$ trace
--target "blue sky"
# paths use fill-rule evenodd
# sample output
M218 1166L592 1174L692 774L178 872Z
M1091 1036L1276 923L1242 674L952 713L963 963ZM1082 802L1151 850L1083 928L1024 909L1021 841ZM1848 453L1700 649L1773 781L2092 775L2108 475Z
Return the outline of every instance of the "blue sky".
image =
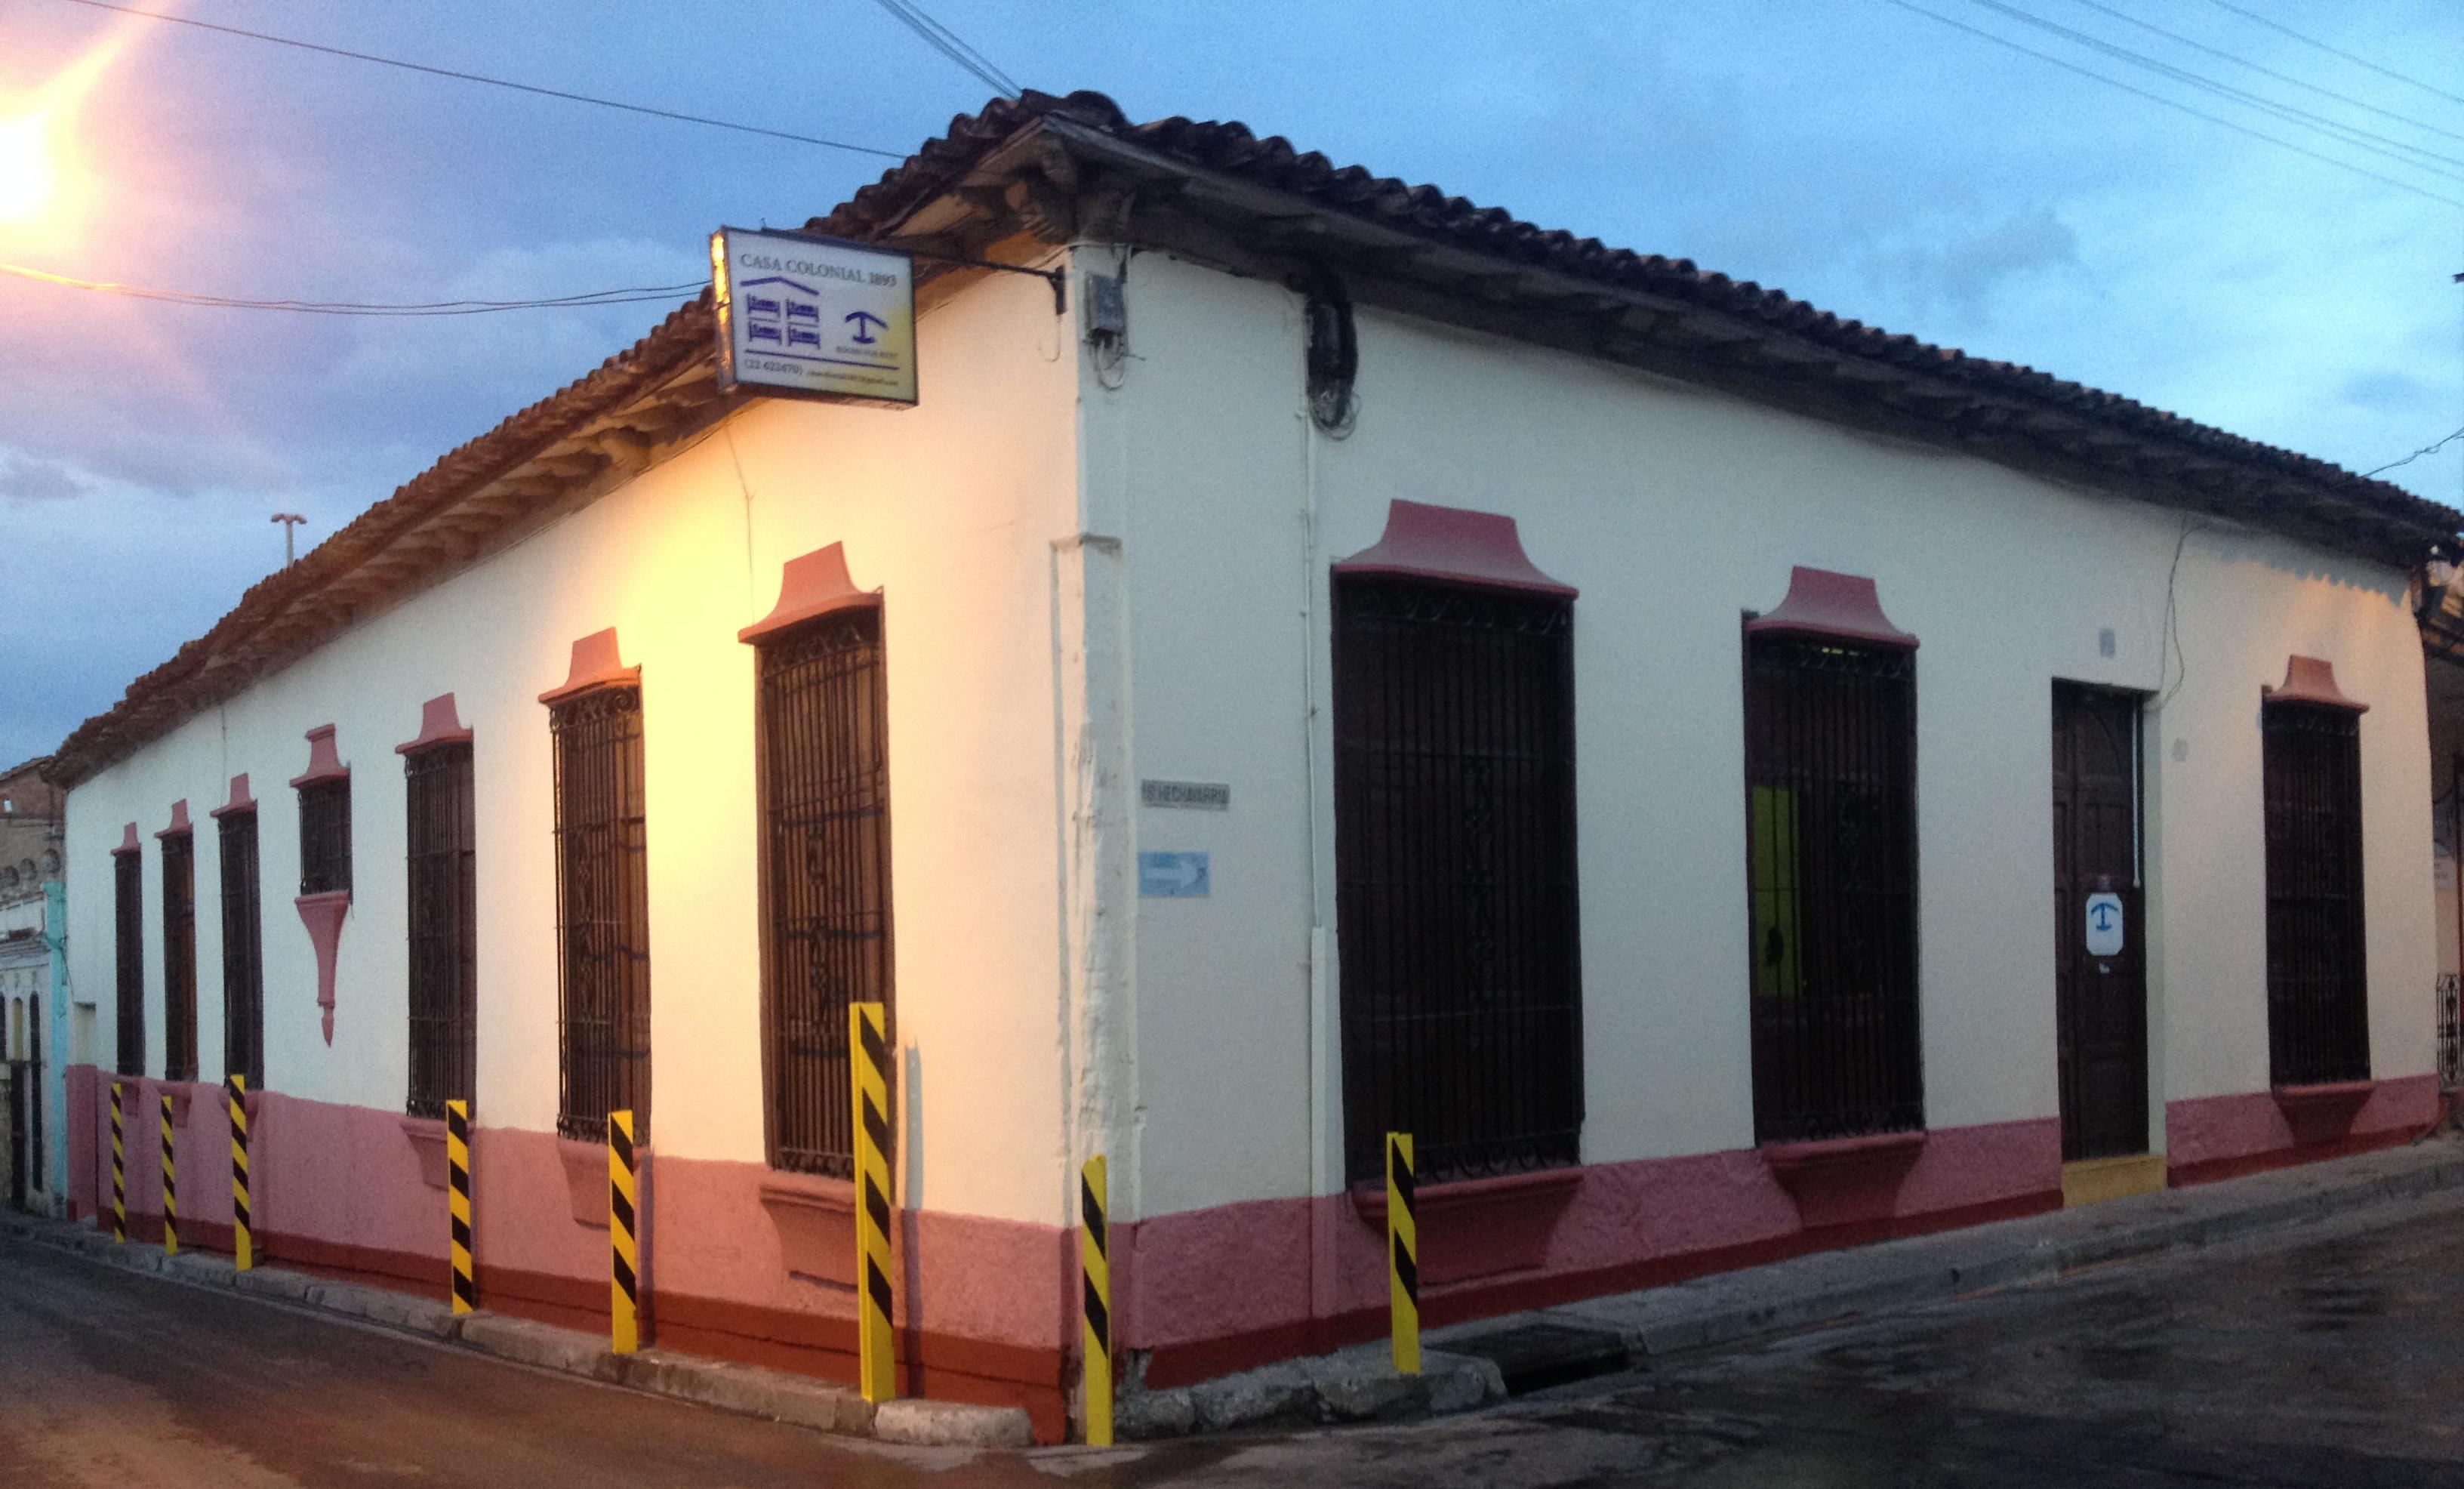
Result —
M2079 48L1975 0L1925 0L1927 9L2405 182L2414 193L2274 147L1877 0L1680 0L1630 5L1128 4L1118 0L927 0L927 8L1030 87L1107 91L1133 117L1235 118L1302 146L1625 246L1690 258L1884 327L2048 370L2364 471L2464 426L2464 209L2415 192L2464 201L2464 103L2333 56L2206 0L2007 0L2015 9L2413 146L2401 165ZM546 296L705 277L705 234L718 223L801 223L880 173L884 160L530 98L44 0L0 0L0 116L98 46L119 46L72 113L89 200L65 230L0 234L0 260L56 273L242 297L394 300ZM656 322L658 305L423 321L298 318L122 300L0 277L0 764L42 751L211 622L281 558L275 510L304 512L313 543L497 419L584 372ZM866 0L371 5L161 0L197 19L903 151L981 105L987 91ZM2241 3L2357 56L2464 97L2464 8L2399 0L2331 6ZM2438 500L2464 502L2464 440L2388 476ZM2112 11L2386 112L2377 115L2130 26Z

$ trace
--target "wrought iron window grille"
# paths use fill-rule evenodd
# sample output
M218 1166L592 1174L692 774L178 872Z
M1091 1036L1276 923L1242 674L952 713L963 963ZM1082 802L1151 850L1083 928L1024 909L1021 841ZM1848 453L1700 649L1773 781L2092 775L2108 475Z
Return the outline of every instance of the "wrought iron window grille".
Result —
M347 775L310 782L298 787L301 878L299 893L303 896L352 890L352 851L350 783Z
M769 1161L778 1168L847 1177L853 1166L847 1005L879 1000L894 1009L886 700L880 610L867 605L824 615L757 641L758 762L761 830L764 1077Z
M1750 1011L1756 1136L1759 1143L1808 1141L1919 1129L1924 1122L1918 991L1914 653L1906 648L1857 644L1785 631L1746 637L1746 742L1751 949Z
M2267 904L2266 921L2271 1084L2287 1086L2366 1079L2369 1070L2358 716L2348 709L2298 701L2268 701L2261 709Z
M226 1071L244 1076L252 1092L264 1088L261 922L257 814L252 810L229 812L218 819L219 870Z
M406 754L409 1055L407 1109L409 1115L442 1119L450 1100L475 1100L475 834L473 745L456 742Z
M1383 1171L1383 1133L1413 1131L1423 1181L1495 1175L1575 1164L1582 1115L1579 926L1575 852L1573 608L1570 598L1370 574L1334 576L1332 607L1334 786L1347 1178L1367 1183Z
M190 833L183 832L161 838L162 908L165 1037L164 1079L188 1083L198 1077L193 842Z
M132 850L114 854L116 1011L116 1070L122 1077L143 1077L145 1072L145 1029L143 1011L143 855Z
M550 711L555 774L555 829L560 951L560 1134L590 1142L605 1142L608 1111L629 1108L634 1114L636 1141L647 1141L650 1117L649 968L641 691L636 685L602 687L558 701Z

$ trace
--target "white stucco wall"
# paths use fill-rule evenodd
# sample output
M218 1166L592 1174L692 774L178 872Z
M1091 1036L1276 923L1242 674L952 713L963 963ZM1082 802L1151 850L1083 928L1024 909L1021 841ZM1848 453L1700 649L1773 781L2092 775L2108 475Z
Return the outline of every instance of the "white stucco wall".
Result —
M656 1148L672 1156L762 1161L752 652L735 633L772 608L783 560L843 541L857 584L884 588L902 1112L922 1120L901 1137L903 1202L943 1211L1062 1223L1056 1167L1066 1100L1058 1047L1054 542L1076 531L1075 368L1046 285L998 274L926 310L918 322L925 401L913 411L759 400L672 451L639 478L382 614L76 789L69 803L73 977L99 1005L98 1063L112 1063L112 849L132 818L144 837L148 1072L163 1069L159 849L151 835L184 796L197 823L200 1073L222 1073L218 853L210 820L231 774L248 771L259 801L268 1085L299 1097L386 1108L404 1100L407 1068L404 777L393 746L417 735L423 700L451 690L475 739L479 1122L551 1130L559 1094L549 715L536 695L563 681L572 639L615 625L627 663L643 667ZM287 780L306 767L305 729L328 722L352 770L355 899L341 940L333 1047L319 1036L312 949L295 911L298 811Z
M2292 652L2330 658L2346 692L2373 705L2362 723L2373 1072L2383 1078L2431 1070L2431 898L2422 658L2399 574L2335 554L2032 478L1979 460L1859 433L1575 357L1363 311L1357 426L1341 440L1311 433L1302 411L1303 329L1295 295L1150 254L1129 269L1130 361L1118 391L1089 390L1089 507L1117 510L1130 585L1135 773L1229 782L1229 813L1141 810L1138 846L1212 853L1212 898L1140 901L1135 954L1142 1213L1331 1190L1342 1178L1332 943L1311 1003L1312 927L1333 928L1326 566L1376 542L1393 498L1512 514L1536 566L1583 591L1575 611L1587 1163L1750 1146L1740 612L1777 605L1795 563L1874 576L1890 617L1918 635L1921 967L1927 1122L1938 1128L2057 1114L2050 688L2060 678L2162 694L2149 719L2152 1085L2160 1149L2163 1100L2264 1089L2267 1078L2258 705ZM2167 580L2178 542L2179 665L2167 658Z

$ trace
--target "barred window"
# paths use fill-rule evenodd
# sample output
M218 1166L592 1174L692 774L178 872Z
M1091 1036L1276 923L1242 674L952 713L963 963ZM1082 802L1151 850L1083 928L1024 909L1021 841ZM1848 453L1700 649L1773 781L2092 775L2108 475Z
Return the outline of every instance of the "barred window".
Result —
M641 695L637 685L600 687L553 704L550 717L554 754L560 954L561 1090L558 1128L566 1137L604 1142L608 1111L631 1109L637 1141L647 1140L650 1114L649 981Z
M257 816L253 810L227 811L218 818L219 869L226 1072L245 1077L252 1091L264 1088L261 936Z
M304 896L324 893L348 892L352 889L350 781L347 774L311 781L298 787L301 878L299 893Z
M766 636L758 643L759 774L763 900L763 1043L769 1161L780 1168L846 1176L853 1172L847 1010L850 1002L892 1002L888 770L880 610L865 607L835 612Z
M2366 1079L2370 1072L2363 886L2359 717L2350 709L2308 702L2269 701L2262 708L2267 966L2272 1084L2282 1086Z
M165 1042L164 1078L168 1081L193 1081L198 1074L194 901L193 838L185 830L161 838L162 904Z
M114 853L117 1031L116 1068L120 1076L142 1077L145 1071L142 885L143 872L142 854L133 849Z
M407 819L409 1070L407 1110L413 1116L443 1118L447 1101L475 1100L475 869L473 745L453 742L419 749L406 755Z
M1575 855L1573 608L1570 597L1367 574L1334 575L1332 626L1335 833L1347 1176L1357 1184L1381 1174L1384 1132L1412 1131L1422 1180L1490 1175L1576 1163L1582 1109L1578 907Z
M1854 643L1796 631L1748 634L1745 711L1751 950L1750 1020L1756 1136L1759 1143L1818 1140L1921 1128L1924 1122L1918 996L1914 653L1909 648Z

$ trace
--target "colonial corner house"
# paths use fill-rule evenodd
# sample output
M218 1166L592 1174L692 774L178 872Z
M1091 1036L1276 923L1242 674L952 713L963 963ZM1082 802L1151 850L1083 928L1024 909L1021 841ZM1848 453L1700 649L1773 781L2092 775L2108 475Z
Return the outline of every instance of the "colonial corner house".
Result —
M110 1090L121 1089L132 1244L160 1234L159 1098L174 1111L181 1245L231 1244L225 1077L244 1077L258 1256L448 1295L447 1105L466 1102L476 1305L600 1331L609 1327L609 1114L631 1114L642 1336L668 1347L855 1379L860 1301L890 1307L898 1392L1026 1407L1045 1440L1080 1430L1082 1164L1109 1171L1109 1326L1125 1389L1165 1387L1386 1333L1386 1134L1412 1139L1421 1314L1447 1322L2403 1142L2440 1119L2436 989L2455 968L2453 835L2432 808L2464 740L2464 602L2445 589L2459 515L2391 486L2036 372L1894 337L1686 263L1615 250L1213 122L1133 123L1100 95L995 101L808 228L817 236L913 255L915 407L721 391L715 295L382 500L73 733L44 768L66 796L68 983L81 1030L62 1109L74 1212L110 1223ZM852 1116L850 1005L883 1005L880 1130ZM858 1252L866 1145L880 1147L886 1271Z

